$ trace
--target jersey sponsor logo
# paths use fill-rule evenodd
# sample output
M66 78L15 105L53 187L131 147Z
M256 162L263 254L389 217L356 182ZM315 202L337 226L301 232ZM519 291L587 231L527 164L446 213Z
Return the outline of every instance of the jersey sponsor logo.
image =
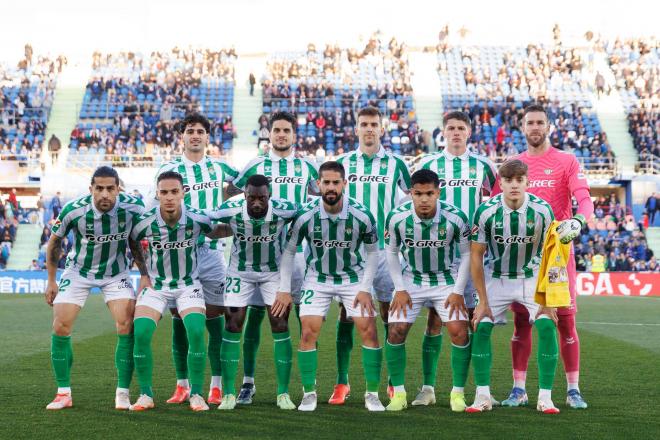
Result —
M208 189L222 188L222 181L212 181L209 182L196 183L192 185L184 184L183 186L185 194L191 191L200 191Z
M479 179L440 179L440 188L449 187L479 187Z
M315 247L334 248L339 248L346 249L351 247L352 242L350 241L331 240L327 240L313 239L311 244Z
M295 184L300 185L304 184L304 178L302 177L295 177L279 176L277 177L271 178L271 182L273 183L280 184Z
M240 233L236 233L234 236L241 241L257 243L267 243L276 241L278 234L267 235L261 236L248 236L244 234Z
M413 248L439 248L446 247L449 241L445 240L424 240L404 239L404 243L406 247Z
M152 242L153 248L157 250L173 250L182 249L190 247L195 246L195 240L193 239L177 242L162 242L156 241Z
M556 185L556 180L530 180L529 183L529 188L554 188Z
M349 174L348 179L349 183L390 183L390 176L369 175L365 175Z
M86 234L85 237L89 242L94 243L105 243L115 241L127 240L129 233L128 231L116 234L111 234L96 236L92 234Z
M532 236L521 236L513 235L508 237L504 237L496 234L493 238L499 244L525 244L534 243L536 237Z

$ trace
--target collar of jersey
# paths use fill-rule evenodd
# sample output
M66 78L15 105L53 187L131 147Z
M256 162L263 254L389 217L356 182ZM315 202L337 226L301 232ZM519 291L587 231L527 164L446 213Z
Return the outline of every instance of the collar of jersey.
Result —
M184 154L181 154L181 159L184 164L189 167L196 165L202 166L202 164L206 161L207 157L206 155L198 162L191 161L191 160L187 158Z
M286 160L287 161L293 161L295 157L295 155L292 148L291 153L285 157L281 157L273 153L273 150L269 151L268 156L272 161Z
M263 218L259 219L254 219L249 216L247 209L247 201L243 198L242 214L245 219L249 219L252 222L257 223L268 222L272 220L273 213L273 209L272 200L269 200L267 213Z
M348 209L348 204L349 204L348 200L344 195L343 200L343 206L338 218L343 220L347 219ZM322 200L319 204L320 214L320 218L322 219L326 219L331 220L329 215L325 209Z
M411 204L411 208L413 215L414 222L417 224L424 223L428 221L428 219L421 219L416 213L414 207L415 206ZM439 223L440 219L440 213L441 207L439 202L437 202L436 207L436 212L432 220L432 223Z
M102 212L97 209L92 196L91 204L95 219L100 219L104 213L110 216L115 216L116 214L119 203L119 195L118 195L114 205L113 207L110 211L106 212Z
M442 153L443 154L449 159L452 159L457 158L461 160L467 160L469 155L469 150L466 149L465 153L461 154L463 155L455 156L448 152L448 148L446 146Z
M186 223L186 205L182 202L181 204L182 212L181 216L178 222L178 226L184 226ZM162 226L169 227L169 226L162 217L160 209L160 205L156 211L157 220L159 224L159 226Z
M368 159L372 159L375 157L381 158L385 157L386 153L386 152L382 145L381 145L379 149L373 156L369 156L365 153L360 150L356 150L356 153L362 156L363 158Z
M515 211L521 214L525 212L529 203L529 193L525 192L525 200L521 206L521 207L516 210L509 208L506 204L504 200L504 196L502 195L501 203L502 203L504 213L509 214Z

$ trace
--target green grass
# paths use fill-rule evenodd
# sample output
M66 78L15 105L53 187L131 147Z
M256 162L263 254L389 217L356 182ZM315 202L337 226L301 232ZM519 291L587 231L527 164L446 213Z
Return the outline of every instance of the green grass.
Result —
M113 358L115 340L113 324L99 296L91 296L74 330L74 367L72 376L75 407L66 411L48 412L43 408L54 396L55 386L50 367L49 350L51 312L40 296L0 295L0 320L3 336L0 340L0 366L4 374L1 382L0 438L118 438L208 438L224 436L283 438L288 436L322 438L378 436L388 438L402 437L513 438L619 438L636 439L660 437L660 420L656 403L660 400L658 369L660 362L660 300L649 298L581 298L578 320L582 345L582 390L591 408L585 411L572 411L565 407L565 380L560 366L553 399L563 412L557 416L543 416L532 408L510 409L496 408L492 413L473 415L451 413L448 406L450 380L448 339L444 339L437 386L438 405L427 408L412 408L402 413L369 414L363 407L362 396L364 389L359 350L355 348L351 369L352 396L344 408L321 404L315 413L284 412L275 408L275 382L272 365L272 340L268 327L264 327L257 371L257 394L253 405L227 414L214 410L199 414L191 412L186 405L170 406L163 403L173 389L174 375L170 354L170 320L167 316L160 324L154 340L156 409L145 413L118 412L113 409L115 378ZM494 329L493 393L499 399L505 397L511 387L509 341L511 325ZM334 347L334 322L337 313L334 307L321 335L318 382L320 402L326 401L332 389L335 374ZM419 322L410 335L408 349L407 387L411 401L420 383L421 363L419 353L423 326ZM528 384L532 404L536 399L536 364L534 356L530 361ZM295 359L291 388L294 403L302 396ZM467 389L468 400L472 400L474 388L470 382ZM634 327L629 323L651 324ZM132 394L137 395L134 382Z

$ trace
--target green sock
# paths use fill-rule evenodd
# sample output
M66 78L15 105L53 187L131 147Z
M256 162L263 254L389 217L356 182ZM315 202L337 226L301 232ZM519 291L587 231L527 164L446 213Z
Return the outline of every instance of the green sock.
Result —
M558 350L557 331L554 322L550 319L543 318L535 320L535 325L538 331L539 338L537 358L539 373L539 389L552 390L558 359Z
M132 378L134 367L133 351L134 343L134 338L132 333L130 334L119 334L118 337L115 354L115 364L118 376L118 388L129 388Z
M188 345L188 341L184 324L182 318L172 317L172 354L177 380L188 379L187 361Z
M385 347L385 353L389 375L392 386L399 386L404 385L405 379L406 357L406 353L405 342L400 344L392 344L386 340Z
M480 322L477 327L477 331L473 334L472 347L472 352L471 354L474 370L475 385L479 386L490 386L490 374L492 363L492 355L491 336L494 325L489 322Z
M236 395L235 383L236 375L238 368L238 364L240 356L240 347L241 333L237 333L231 332L225 329L223 333L223 342L221 346L222 378L223 386L225 395Z
M316 377L318 357L318 353L316 349L306 351L298 351L298 359L300 374L304 392L311 392L315 391L316 385Z
M380 381L382 362L382 347L375 348L371 348L363 346L362 353L363 367L366 380L366 392L378 392Z
M224 316L220 315L221 316L206 320L206 326L209 335L208 346L208 357L210 362L211 372L211 376L221 376L221 364L220 355L222 339L222 333L225 323Z
M193 312L186 315L183 319L188 339L189 349L187 359L191 390L191 395L202 395L204 380L207 354L206 350L205 329L206 316L202 313L197 313Z
M134 340L135 344L133 353L135 369L140 387L140 394L145 394L153 398L152 382L153 366L153 358L151 344L152 338L156 328L156 322L149 318L143 317L135 318L134 325Z
M59 336L55 334L52 334L51 339L51 361L58 387L70 387L70 374L73 361L73 354L71 340L71 336Z
M423 385L426 385L434 387L436 383L438 360L441 352L442 334L434 335L429 335L425 333L423 337L422 346L422 361Z
M454 387L464 388L467 381L471 356L471 343L469 337L466 345L462 346L457 346L452 343L451 361L453 384Z
M244 330L243 352L244 372L244 376L249 377L254 377L255 375L257 353L260 345L261 329L261 325L266 313L265 307L255 306L249 306Z
M279 333L273 333L274 347L274 357L277 382L277 394L288 393L292 364L292 344L290 334L289 330Z
M337 384L348 384L348 375L351 353L353 346L354 323L337 321L336 342Z

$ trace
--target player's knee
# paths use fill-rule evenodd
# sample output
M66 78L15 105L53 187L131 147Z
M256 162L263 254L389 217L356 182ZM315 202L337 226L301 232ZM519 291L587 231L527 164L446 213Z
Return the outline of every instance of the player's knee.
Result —
M405 323L390 323L388 326L388 342L391 344L401 344L405 342L407 331Z
M128 334L130 334L133 330L133 321L132 317L127 317L116 321L116 326L117 334L123 335Z
M389 303L387 302L379 302L379 307L381 319L382 319L384 323L388 323L389 313Z
M434 310L430 310L427 322L426 330L426 334L431 336L440 335L442 328L442 321Z
M467 326L454 326L450 328L449 327L448 331L452 344L459 346L465 346L468 342L468 335Z
M73 323L63 321L56 318L53 322L53 333L58 336L70 336L72 331Z
M317 330L310 327L303 326L301 333L301 343L304 345L308 346L316 343L318 336L318 332Z
M273 333L282 333L288 331L288 322L286 319L282 318L271 318L271 329Z

